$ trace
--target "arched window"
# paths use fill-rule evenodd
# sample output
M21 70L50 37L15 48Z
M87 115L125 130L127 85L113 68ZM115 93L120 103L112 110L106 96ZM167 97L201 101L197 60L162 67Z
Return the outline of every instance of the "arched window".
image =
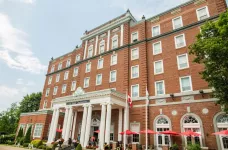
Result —
M187 131L191 130L192 131L198 133L202 135L202 133L199 120L194 116L192 115L188 115L184 117L182 121L183 125L183 128L184 132ZM184 139L185 137L185 144L187 145L189 143L195 143L200 145L201 147L202 145L202 140L201 136L189 137L191 136L186 137L185 135Z
M228 130L228 116L225 114L221 114L223 115L219 115L216 119L216 124L218 131L227 130ZM217 135L219 136L219 138L221 145L221 149L224 150L228 150L228 136L221 135Z
M170 123L168 119L164 116L159 116L155 121L155 128L156 132L160 132L170 130ZM156 136L156 142L159 149L159 146L164 145L171 145L170 138L170 136L169 135L159 134L154 135Z
M102 40L99 45L99 54L103 53L105 50L105 42L106 41Z

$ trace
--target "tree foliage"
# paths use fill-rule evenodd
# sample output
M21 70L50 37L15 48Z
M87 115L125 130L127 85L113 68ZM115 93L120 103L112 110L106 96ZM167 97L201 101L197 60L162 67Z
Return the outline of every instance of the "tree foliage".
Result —
M27 131L25 136L24 143L30 143L31 141L31 134L32 126L30 126Z
M196 40L189 48L190 48L190 54L192 54L196 56L193 62L205 64L204 65L204 70L199 74L201 74L203 79L204 79L208 82L209 86L213 88L213 93L214 97L218 99L217 103L222 105L224 109L224 111L228 112L228 12L224 12L226 13L221 14L218 20L216 21L211 21L204 24L201 28L201 32L197 35Z
M23 128L20 128L18 132L17 138L23 137L23 131L24 133Z

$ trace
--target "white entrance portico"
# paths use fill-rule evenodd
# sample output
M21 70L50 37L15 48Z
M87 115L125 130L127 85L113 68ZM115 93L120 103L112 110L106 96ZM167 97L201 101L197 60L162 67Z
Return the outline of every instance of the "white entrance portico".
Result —
M85 93L82 88L78 87L76 91L71 96L67 96L54 99L52 103L53 114L48 139L48 143L52 143L55 138L55 135L60 111L65 112L62 133L62 137L66 143L69 138L75 138L75 131L78 131L80 127L81 127L80 132L80 142L83 148L89 144L90 136L93 136L94 130L99 130L99 147L102 149L105 142L108 144L110 143L110 136L112 120L111 115L112 117L112 110L118 109L119 113L118 122L118 133L122 132L123 122L122 118L123 114L123 110L125 107L125 95L114 90L110 89L103 90ZM76 125L77 118L78 113L83 113L82 120L80 121L82 126ZM122 141L122 137L118 134L116 141ZM98 111L102 114L93 115L92 111Z

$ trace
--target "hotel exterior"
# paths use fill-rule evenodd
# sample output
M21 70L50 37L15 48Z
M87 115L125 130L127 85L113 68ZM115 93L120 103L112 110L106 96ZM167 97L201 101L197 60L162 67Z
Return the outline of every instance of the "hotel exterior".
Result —
M118 141L123 141L123 136L118 133L128 129L137 132L146 129L146 108L148 110L148 120L147 125L149 129L159 132L169 130L180 132L191 130L202 135L193 139L183 136L175 137L159 134L149 135L149 145L153 145L158 149L162 149L162 146L176 143L183 148L187 145L187 141L191 140L205 148L223 150L228 149L228 138L226 137L212 135L212 133L228 128L228 116L221 110L221 106L215 104L216 99L211 96L212 89L209 88L207 82L201 79L199 72L203 70L204 66L200 64L193 63L194 56L189 54L188 46L196 40L195 36L200 32L200 26L209 20L214 20L218 19L220 13L225 12L227 7L225 0L191 0L165 12L149 18L142 17L138 22L132 15L129 10L125 13L89 31L86 31L82 37L82 44L71 52L50 61L43 90L43 94L40 105L40 109L36 112L26 113L21 114L19 128L23 128L26 130L29 126L33 126L32 136L36 139L46 139L50 143L60 136L56 129L62 129L62 137L66 140L70 138L76 139L80 134L80 142L84 148L87 146L91 136L98 137L100 149L105 142L110 143ZM145 145L145 134L136 134L131 136L131 142ZM133 107L128 110L125 104L127 91L131 95L133 102ZM129 117L124 124L124 113L129 113ZM149 99L149 105L146 107L146 98ZM146 94L147 88L149 95ZM101 131L96 134L97 130Z

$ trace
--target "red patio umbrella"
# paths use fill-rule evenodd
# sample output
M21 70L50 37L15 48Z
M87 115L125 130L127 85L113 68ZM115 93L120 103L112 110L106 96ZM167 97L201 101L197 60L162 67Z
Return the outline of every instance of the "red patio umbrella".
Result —
M97 131L93 131L96 133L100 133L100 130L95 130Z
M228 135L228 130L223 130L219 132L211 133L214 135Z
M62 129L58 129L55 131L59 132L62 132Z
M139 134L139 133L128 130L127 130L123 132L121 132L118 134L125 135L123 134L130 135L135 134Z
M169 130L165 131L159 133L161 134L164 134L174 136L181 135L179 133Z
M200 136L200 134L192 131L190 130L183 132L180 134L187 136Z
M152 130L149 130L148 128L147 133L150 134L156 134L158 133ZM142 131L139 132L141 133L146 133L146 130L142 130Z

